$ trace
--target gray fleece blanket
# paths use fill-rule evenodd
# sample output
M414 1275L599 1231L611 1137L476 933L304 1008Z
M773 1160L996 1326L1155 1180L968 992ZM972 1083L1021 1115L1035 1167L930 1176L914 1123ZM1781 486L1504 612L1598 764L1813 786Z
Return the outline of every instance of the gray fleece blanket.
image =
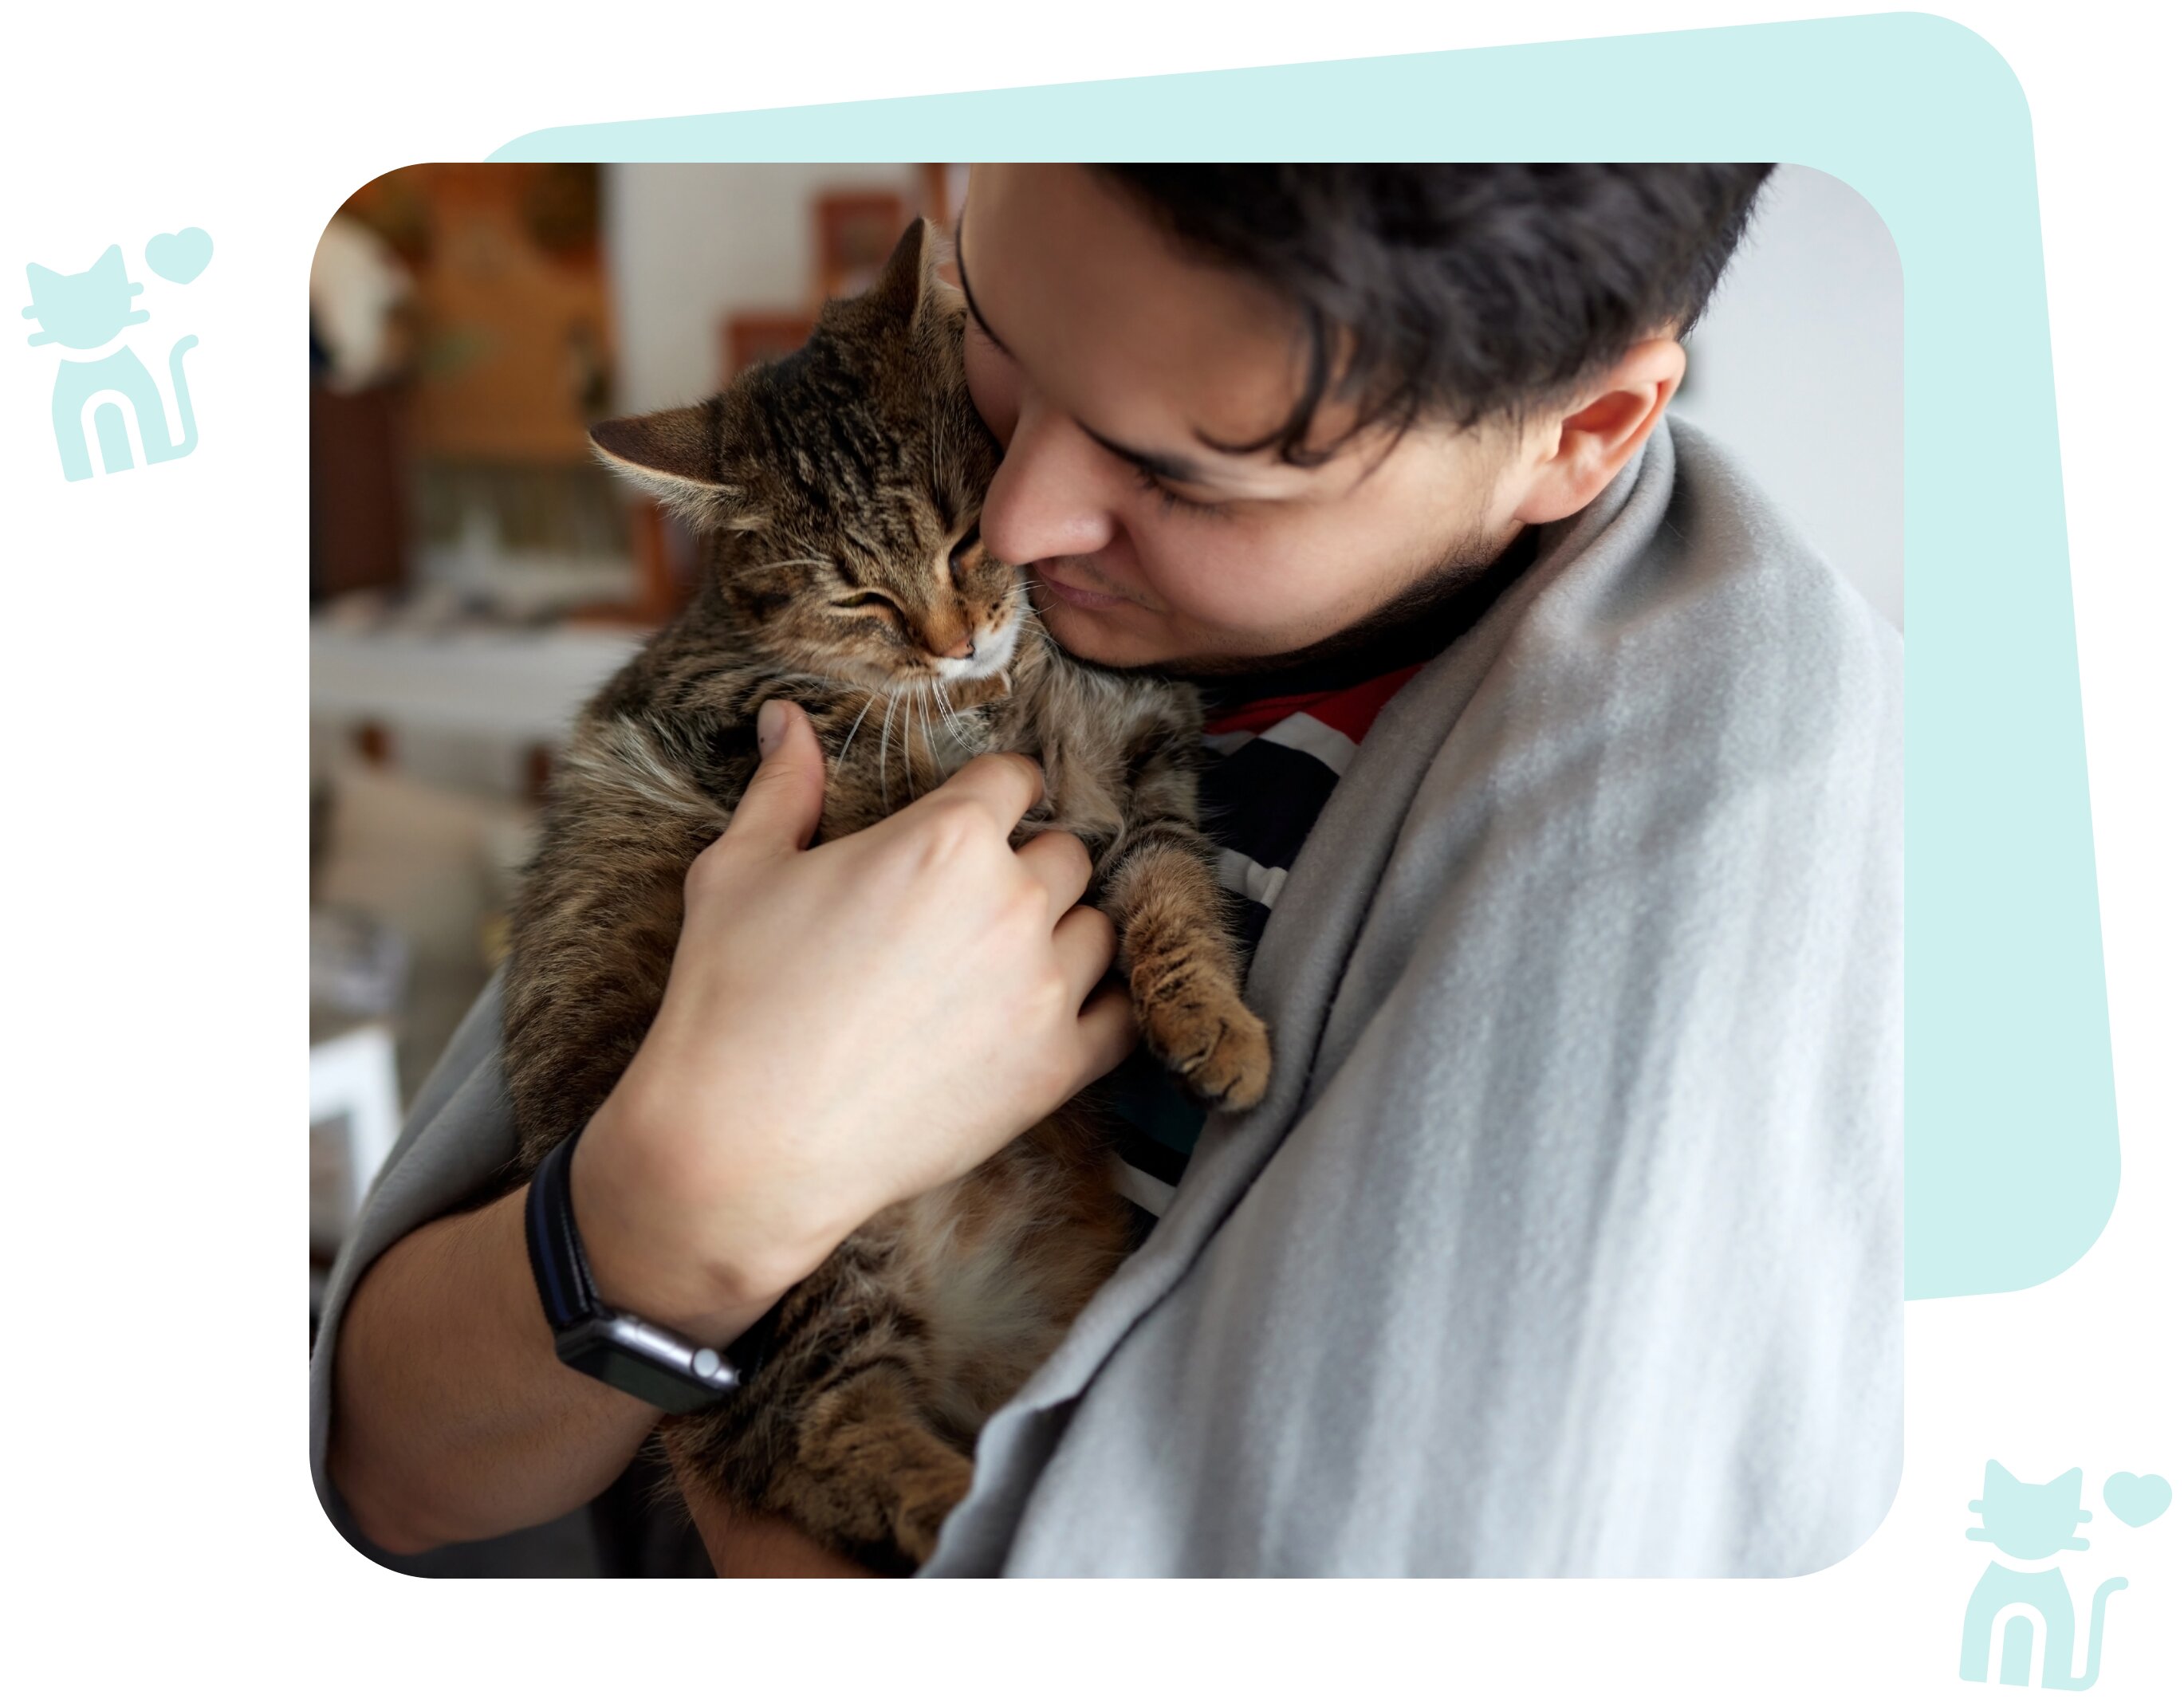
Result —
M1171 1207L1050 1360L981 1435L973 1490L948 1523L928 1574L1788 1575L1825 1568L1864 1540L1892 1500L1902 1454L1902 641L1797 537L1717 446L1677 423L1585 512L1545 534L1536 565L1382 710L1299 856L1256 955L1247 989L1275 1034L1276 1074L1257 1110L1209 1123ZM323 1471L333 1343L354 1279L391 1242L471 1193L510 1150L490 989L425 1089L332 1282L312 1373L312 1462L323 1500L345 1522Z

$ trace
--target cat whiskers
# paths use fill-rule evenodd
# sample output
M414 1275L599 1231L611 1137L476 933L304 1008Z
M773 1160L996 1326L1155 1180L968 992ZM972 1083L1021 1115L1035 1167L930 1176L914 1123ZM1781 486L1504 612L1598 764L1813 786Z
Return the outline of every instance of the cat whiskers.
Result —
M896 705L900 699L898 692L887 692L888 706L883 718L878 760L879 773L883 788L883 812L892 812L888 778L888 749L892 720Z
M1033 580L1028 576L1020 576L1017 581L1017 601L1020 617L1023 618L1051 643L1050 634L1047 632L1043 615L1054 603L1051 597L1043 604L1035 598L1033 588Z
M1035 599L1028 577L1019 577L1017 587L1020 595L1019 604L1020 614L1037 635L1050 655L1059 657L1063 652L1043 617L1046 608L1053 604L1051 599L1043 605Z
M909 722L909 710L905 709L905 733L904 743L904 755L907 783L914 801L917 795L915 771L911 758ZM921 727L924 734L928 760L933 759L930 726L922 701L913 696L911 700L918 709Z
M868 694L866 701L854 721L836 756L837 766L846 760L852 744L872 705L876 702L880 693L876 690Z
M875 703L885 698L878 760L883 811L892 811L890 751L894 744L893 723L898 705L902 706L905 727L900 750L911 800L919 797L911 715L916 714L916 731L923 741L926 760L938 772L946 765L936 743L936 731L945 730L958 747L970 747L977 739L968 717L953 706L940 680L928 678L921 693L914 686L871 691L834 759L838 766L846 760L856 736ZM932 710L936 705L939 711L937 720Z
M940 714L942 725L959 747L967 745L970 740L965 729L964 718L954 707L941 681L933 679L928 681L928 688Z

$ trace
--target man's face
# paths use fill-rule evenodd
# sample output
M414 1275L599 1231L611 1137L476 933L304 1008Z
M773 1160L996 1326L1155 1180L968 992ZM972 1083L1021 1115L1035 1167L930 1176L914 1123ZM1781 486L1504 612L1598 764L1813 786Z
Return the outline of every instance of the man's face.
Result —
M1113 666L1234 667L1306 649L1362 621L1399 596L1486 565L1518 534L1524 484L1518 432L1418 426L1397 441L1364 432L1323 464L1305 469L1218 447L1262 439L1287 418L1304 382L1304 346L1294 314L1256 280L1184 256L1123 192L1080 166L993 166L974 170L960 232L961 267L973 309L964 355L974 404L1006 451L986 499L980 530L990 551L1032 569L1034 598L1058 641L1079 657ZM1308 443L1331 441L1343 421L1324 406Z

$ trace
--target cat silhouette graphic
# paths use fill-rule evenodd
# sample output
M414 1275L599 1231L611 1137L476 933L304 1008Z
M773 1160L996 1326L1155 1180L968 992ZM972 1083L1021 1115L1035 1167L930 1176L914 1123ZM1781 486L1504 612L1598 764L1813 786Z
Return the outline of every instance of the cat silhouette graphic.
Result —
M2091 1603L2084 1674L2073 1674L2076 1641L2075 1607L2059 1568L2026 1570L1996 1561L1990 1563L1975 1585L1964 1618L1959 1674L1967 1681L1987 1680L1997 1621L2003 1617L1997 1677L2004 1685L2030 1685L2034 1632L2025 1609L2038 1615L2045 1629L2045 1649L2038 1685L2049 1689L2083 1690L2098 1679L2106 1601L2110 1594L2128 1586L2124 1577L2110 1578L2095 1589ZM1970 1501L1969 1508L1981 1516L1983 1526L1966 1530L1968 1539L1992 1543L2009 1558L2033 1563L2061 1552L2089 1548L2075 1530L2092 1514L2081 1507L2082 1471L2074 1468L2045 1485L2020 1483L1997 1461L1987 1462L1982 1497Z
M132 348L124 347L94 359L64 359L57 373L52 406L54 431L65 476L70 482L91 478L94 470L83 415L87 404L100 395L118 395L133 409L147 462L176 460L189 454L198 444L196 425L182 365L183 355L198 342L194 334L180 338L171 348L168 362L182 429L179 440L169 437L165 407L154 377ZM144 287L128 279L120 246L114 245L86 271L64 275L34 263L26 266L32 302L22 313L42 327L28 339L32 347L52 342L75 349L98 348L150 315L131 305ZM111 399L102 402L91 415L103 467L109 473L130 469L135 462L121 407Z

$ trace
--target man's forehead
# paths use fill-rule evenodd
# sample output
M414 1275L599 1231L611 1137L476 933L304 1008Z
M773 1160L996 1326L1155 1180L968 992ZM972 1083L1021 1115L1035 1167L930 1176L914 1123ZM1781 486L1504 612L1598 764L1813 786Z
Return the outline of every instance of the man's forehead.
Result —
M1286 421L1304 380L1304 350L1293 319L1270 293L1234 273L1184 258L1135 205L1080 167L978 167L957 230L960 271L975 316L1050 404L1066 410L1100 446L1162 478L1270 498L1299 493L1321 482L1314 470L1284 465L1268 448L1244 448L1272 437Z

